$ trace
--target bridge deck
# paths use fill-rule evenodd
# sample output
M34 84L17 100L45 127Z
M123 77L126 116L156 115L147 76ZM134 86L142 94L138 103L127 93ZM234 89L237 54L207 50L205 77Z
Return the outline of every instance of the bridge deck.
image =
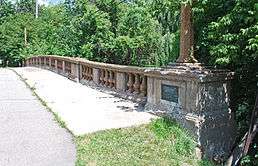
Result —
M60 116L63 121L65 121L68 127L75 135L79 135L97 131L106 129L126 127L147 123L156 116L151 115L142 111L138 104L109 94L72 81L62 76L47 70L30 67L26 67L24 68L19 68L13 69L22 76L31 87L35 88L35 92L45 101L50 108Z
M41 104L15 73L7 69L0 69L0 137L1 135L0 144L0 166L13 166L20 165L18 166L37 165L58 165L67 166L74 165L76 154L75 146L72 140L72 135L64 129L59 127L55 121L53 115L44 108Z

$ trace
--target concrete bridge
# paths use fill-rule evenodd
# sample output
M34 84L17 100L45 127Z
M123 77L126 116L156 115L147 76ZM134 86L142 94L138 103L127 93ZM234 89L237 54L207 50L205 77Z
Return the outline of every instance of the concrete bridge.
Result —
M0 128L4 138L0 141L0 162L4 165L15 165L15 163L26 163L23 165L32 165L37 162L43 165L73 165L75 158L75 146L72 139L72 134L79 135L106 129L126 127L150 122L157 115L163 115L174 119L188 130L196 139L203 155L210 158L216 157L225 160L230 152L235 139L234 117L229 108L229 86L233 74L227 71L210 70L198 65L188 64L173 65L168 68L144 68L98 63L76 58L70 58L55 56L39 56L30 58L24 63L27 67L8 69L0 69L0 113L2 124ZM66 123L67 130L58 126L54 120L54 115Z

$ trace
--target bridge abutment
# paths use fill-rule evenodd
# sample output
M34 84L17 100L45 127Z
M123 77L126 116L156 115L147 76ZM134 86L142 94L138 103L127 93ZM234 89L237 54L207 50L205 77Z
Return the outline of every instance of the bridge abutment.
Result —
M192 133L196 139L203 156L219 161L225 161L230 154L236 139L236 127L234 115L230 108L230 84L234 73L224 70L206 69L198 65L188 64L184 65L182 64L170 67L164 70L153 70L147 72L148 80L148 92L147 103L144 109L153 111L171 118L178 122Z

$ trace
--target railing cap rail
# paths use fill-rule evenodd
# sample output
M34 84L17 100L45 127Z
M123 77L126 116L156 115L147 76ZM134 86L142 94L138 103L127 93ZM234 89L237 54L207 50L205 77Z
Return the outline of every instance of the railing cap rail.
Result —
M203 69L199 70L186 70L175 68L167 68L147 67L143 67L131 66L112 64L91 61L83 58L73 57L68 57L52 55L38 55L29 58L27 59L34 58L40 58L38 57L45 58L43 57L54 59L67 61L76 64L86 65L90 67L101 69L110 70L118 72L127 73L140 74L151 77L156 77L158 78L172 80L176 78L176 79L187 80L192 79L193 81L202 82L215 82L223 80L225 81L233 79L234 73L226 70Z

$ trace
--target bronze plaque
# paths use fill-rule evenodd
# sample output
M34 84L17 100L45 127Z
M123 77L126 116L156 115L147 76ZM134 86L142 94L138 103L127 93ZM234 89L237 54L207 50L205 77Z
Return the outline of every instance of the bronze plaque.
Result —
M161 87L161 99L164 100L176 103L178 103L178 88L179 87L170 85L162 84Z

